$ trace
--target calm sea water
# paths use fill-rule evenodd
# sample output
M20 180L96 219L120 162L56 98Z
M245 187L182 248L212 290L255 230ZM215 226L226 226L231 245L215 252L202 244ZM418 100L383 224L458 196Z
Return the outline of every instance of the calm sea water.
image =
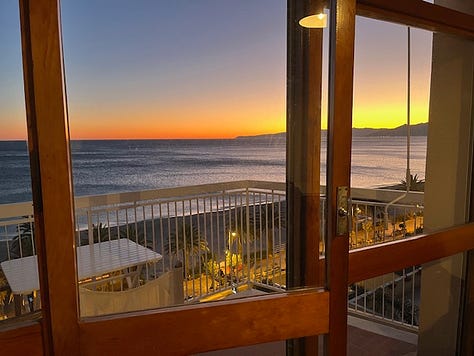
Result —
M248 179L285 182L285 143L265 140L118 140L116 141L72 141L72 153L74 188L77 196L181 186ZM369 187L397 183L404 177L406 162L406 139L402 136L388 138L354 138L352 164L352 186L361 187ZM31 188L27 147L25 142L15 141L0 141L0 204L31 200ZM426 146L426 137L413 137L412 142L411 166L412 173L424 177ZM324 141L321 157L322 163L322 184L324 184L325 160Z

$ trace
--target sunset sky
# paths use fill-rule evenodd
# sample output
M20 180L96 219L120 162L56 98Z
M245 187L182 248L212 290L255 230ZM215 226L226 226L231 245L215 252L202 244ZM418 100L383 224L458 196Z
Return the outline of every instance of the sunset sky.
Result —
M286 1L279 0L237 1L224 0L128 1L90 1L62 0L63 38L71 135L73 139L110 138L223 138L285 131L286 91ZM400 26L360 18L357 24L354 105L354 127L396 127L406 122L406 29ZM19 29L18 1L6 0L0 3L0 126L0 139L24 139L26 135ZM412 123L427 122L431 53L431 34L418 30L412 32Z

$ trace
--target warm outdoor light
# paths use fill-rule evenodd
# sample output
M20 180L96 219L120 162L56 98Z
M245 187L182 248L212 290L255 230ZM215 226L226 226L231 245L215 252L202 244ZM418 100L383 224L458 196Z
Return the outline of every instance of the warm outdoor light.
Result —
M299 21L300 26L307 28L325 28L327 25L327 15L324 13L319 13L319 14L307 16L303 18Z

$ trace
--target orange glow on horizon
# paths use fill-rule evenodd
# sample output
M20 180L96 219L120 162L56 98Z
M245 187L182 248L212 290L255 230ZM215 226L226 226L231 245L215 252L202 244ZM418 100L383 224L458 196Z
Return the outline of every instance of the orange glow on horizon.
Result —
M0 131L1 133L0 140L27 140L27 133L26 120L23 115L20 119L15 119L8 121L5 125L2 121L4 120L0 119Z
M234 138L238 136L247 136L282 132L286 130L286 123L283 115L275 117L269 114L260 116L256 119L250 119L241 114L237 115L226 115L221 118L217 114L215 118L209 117L204 118L193 116L189 119L170 116L166 121L161 119L148 119L144 116L130 120L123 118L92 120L82 121L80 125L77 120L71 120L70 131L72 139L220 139Z
M222 115L222 119L216 112L215 117L206 116L206 119L194 115L189 119L183 119L173 115L168 121L147 119L145 115L138 116L133 120L128 119L126 114L116 116L106 119L102 115L87 120L82 117L76 117L70 120L70 135L72 140L89 139L99 140L104 139L230 139L239 136L249 136L265 134L274 134L286 131L286 121L284 112L274 115L269 113L253 114L246 114ZM394 128L406 124L406 109L399 105L383 107L362 107L353 111L353 127L362 128ZM5 127L0 127L1 135L0 140L27 140L26 119L19 119L14 121L16 125L9 125ZM413 105L411 113L411 125L428 122L428 108L423 105ZM322 128L327 130L327 122L323 120ZM323 112L322 117L324 118L327 113Z
M250 136L264 134L271 134L285 131L285 129L281 130L266 130L262 131L250 130L246 131L242 130L234 132L230 132L225 130L215 129L195 130L191 129L183 129L176 132L164 130L158 133L152 132L145 132L138 130L129 130L122 131L119 129L115 130L111 130L107 136L101 135L100 132L95 135L90 132L79 131L71 135L71 139L76 140L99 140L132 139L201 139L232 139L238 136Z
M143 110L150 106L141 106L142 112L138 107L125 102L121 107L120 103L113 107L71 108L69 117L71 139L210 139L228 139L240 136L247 136L278 133L286 131L286 113L280 101L277 105L267 102L262 105L244 105L240 109L238 103L206 107L204 103L194 103L186 108L170 108ZM353 127L362 128L394 128L406 124L406 104L402 100L376 105L368 100L362 100L354 106L353 115ZM9 121L0 126L1 135L0 140L25 140L27 135L25 114L19 112L9 117ZM429 114L428 105L425 101L421 100L412 103L411 112L411 123L416 124L428 121ZM322 110L322 128L327 129L326 114L326 108Z
M72 102L69 111L70 133L72 139L198 139L231 138L238 136L256 135L281 132L286 130L286 113L284 91L277 95L257 96L249 92L239 97L225 94L207 94L203 97L189 97L185 103L178 102L173 103L154 98L141 97L139 101L104 101L99 105L90 106L79 102Z

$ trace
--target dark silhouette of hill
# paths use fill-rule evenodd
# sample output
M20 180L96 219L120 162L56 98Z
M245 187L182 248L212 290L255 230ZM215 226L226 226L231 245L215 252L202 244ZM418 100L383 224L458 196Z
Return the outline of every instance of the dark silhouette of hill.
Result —
M286 140L286 132L280 132L282 133L270 134L266 134L250 136L239 136L235 137L235 140L258 142L262 142L269 143L267 142L276 143L284 143Z
M391 129L358 128L353 128L352 133L354 137L386 137L407 136L407 124ZM280 133L272 134L266 134L251 136L239 136L234 139L241 140L252 140L282 142L286 141L286 135L285 131ZM428 127L428 123L419 123L421 124L411 125L410 130L411 136L427 136ZM322 130L322 136L326 138L327 130Z
M379 129L363 128L361 129L357 128L353 128L353 136L358 137L372 137L395 136L407 136L407 124L391 129ZM428 123L420 123L422 124L410 125L410 132L411 136L427 136L428 128Z

